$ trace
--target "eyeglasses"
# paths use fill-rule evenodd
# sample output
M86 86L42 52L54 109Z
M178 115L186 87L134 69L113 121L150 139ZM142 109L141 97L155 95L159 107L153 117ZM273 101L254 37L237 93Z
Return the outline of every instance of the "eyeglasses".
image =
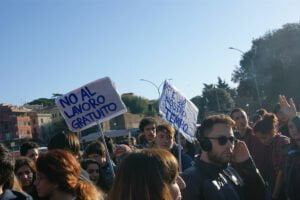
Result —
M221 137L205 137L208 139L213 139L218 140L219 145L223 145L227 144L227 143L229 140L232 145L236 140L237 139L233 136L228 137L224 136L219 136Z

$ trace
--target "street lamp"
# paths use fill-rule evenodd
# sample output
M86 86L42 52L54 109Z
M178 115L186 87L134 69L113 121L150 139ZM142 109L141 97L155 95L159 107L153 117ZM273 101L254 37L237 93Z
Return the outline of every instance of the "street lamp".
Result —
M253 57L251 59L251 66L252 72L254 79L255 86L256 90L259 103L260 107L262 107L262 103L259 90L258 87L258 85L256 75L254 72L254 68ZM230 50L234 50L240 52L241 54L245 54L245 52L237 48L233 47L229 47ZM256 53L256 49L255 47L254 56Z
M221 111L219 99L218 92L216 89L215 92L217 101L218 111L220 112ZM215 89L215 86L214 87Z
M144 79L140 79L140 81L144 81L149 83L155 87L157 91L159 96L158 97L159 99L161 95L160 90L161 87L164 82L163 80L158 87L156 84L149 80ZM173 80L171 79L165 79L168 80Z

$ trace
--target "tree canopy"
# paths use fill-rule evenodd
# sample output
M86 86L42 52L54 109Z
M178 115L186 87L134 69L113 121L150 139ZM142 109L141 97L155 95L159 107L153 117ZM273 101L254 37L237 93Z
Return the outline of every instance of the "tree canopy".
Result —
M53 106L55 105L55 101L54 99L44 98L39 98L37 99L36 99L28 103L30 105L38 105L49 106Z
M243 55L243 57L240 63L240 67L233 72L232 80L238 84L237 91L240 97L250 102L254 108L258 108L258 97L255 86L255 79L256 77L259 92L264 107L272 110L277 102L279 94L283 94L289 97L294 97L295 104L299 105L300 101L300 95L299 91L300 87L299 83L300 65L300 23L294 24L286 24L280 29L268 32L263 36L257 39L253 40L251 49Z
M139 96L133 95L122 95L122 99L126 106L128 110L128 112L135 114L139 114L154 115L158 112L157 111L156 105L157 105L156 101L151 102L147 99Z
M205 117L205 113L208 112L216 112L216 113L220 112L225 113L229 111L235 106L235 102L231 94L232 93L236 93L234 89L230 88L228 84L220 78L218 78L218 83L216 84L204 84L204 87L202 91L202 95L194 96L191 100L198 108L199 109L198 120L199 121Z

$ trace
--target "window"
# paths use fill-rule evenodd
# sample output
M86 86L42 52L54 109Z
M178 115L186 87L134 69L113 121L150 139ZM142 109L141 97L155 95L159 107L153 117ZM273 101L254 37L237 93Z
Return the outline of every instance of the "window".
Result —
M35 123L35 119L32 120L33 125L35 125L36 121Z
M42 117L40 121L41 121L42 124L43 122L43 118Z

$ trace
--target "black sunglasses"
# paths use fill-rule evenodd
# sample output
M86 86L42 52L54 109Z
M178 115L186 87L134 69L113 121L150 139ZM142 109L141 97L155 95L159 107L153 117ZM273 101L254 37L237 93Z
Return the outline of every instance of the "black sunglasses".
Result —
M233 136L228 137L224 136L219 136L221 137L207 137L205 138L218 140L219 145L223 145L227 144L228 140L229 140L232 145L236 140L237 139Z

